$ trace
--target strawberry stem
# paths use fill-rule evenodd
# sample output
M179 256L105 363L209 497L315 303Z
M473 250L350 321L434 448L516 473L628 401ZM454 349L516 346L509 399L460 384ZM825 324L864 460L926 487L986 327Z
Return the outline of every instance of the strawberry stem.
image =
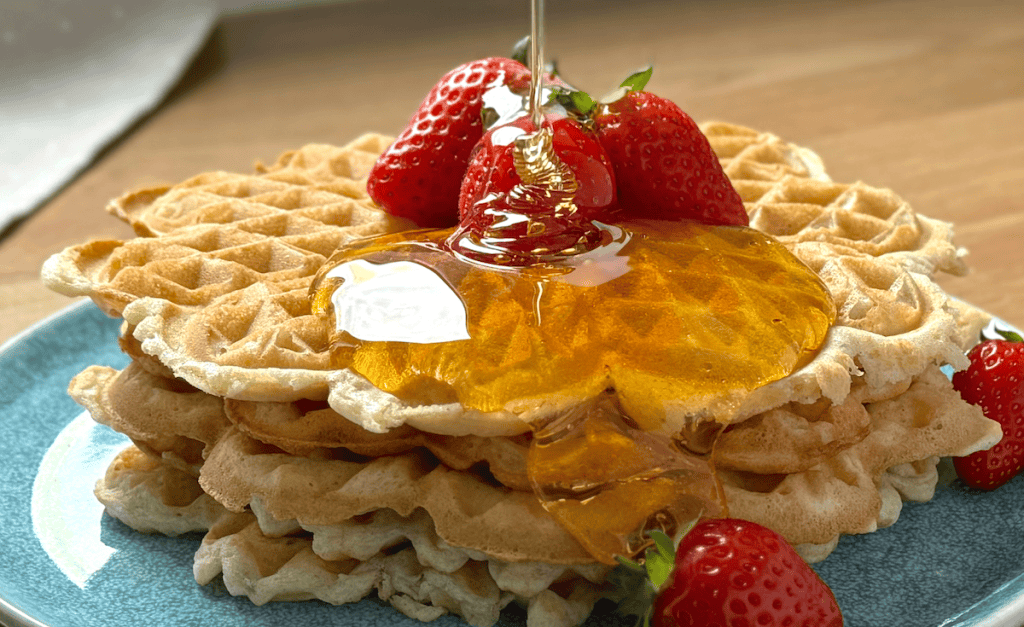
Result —
M650 531L648 535L656 543L645 552L645 567L649 578L655 589L659 589L668 579L674 566L675 552L675 547L672 539L660 530L656 529Z
M595 100L587 93L583 91L573 90L567 90L563 88L553 88L552 95L553 100L564 107L569 114L576 119L580 119L588 117L595 108L597 104Z
M980 342L991 340L1001 340L1011 342L1024 342L1024 338L1018 333L1012 330L992 325L992 330L990 334L987 329L983 329L980 334Z
M997 327L996 332L999 334L1007 341L1012 342L1024 342L1024 338L1023 338L1017 333L1011 330L1007 329L998 329Z
M529 52L531 48L531 36L527 35L518 41L514 46L510 58L518 62L527 67L529 67Z

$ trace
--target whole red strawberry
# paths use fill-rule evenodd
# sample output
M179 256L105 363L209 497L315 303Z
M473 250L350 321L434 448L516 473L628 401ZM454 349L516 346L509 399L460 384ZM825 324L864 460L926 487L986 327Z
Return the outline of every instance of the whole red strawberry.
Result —
M769 529L749 521L734 519L708 519L691 525L676 548L668 536L657 529L649 533L655 545L648 549L643 566L619 557L620 566L609 577L617 586L620 613L631 615L641 615L645 627L717 627L746 626L843 627L843 618L831 590L780 535Z
M494 57L463 64L444 75L428 94L406 128L379 158L369 173L367 191L371 198L387 212L410 219L423 227L442 227L454 225L458 222L457 205L461 181L472 149L485 132L482 117L485 93L492 89L504 86L517 95L529 93L530 71L520 63L511 59Z
M600 217L601 210L614 204L616 199L615 181L612 166L607 155L592 133L571 118L557 114L547 114L543 124L551 130L554 152L572 171L578 186L573 199L582 217ZM512 143L515 138L536 130L529 116L525 115L507 124L490 129L473 150L462 183L459 200L460 219L464 220L474 213L473 206L485 197L508 193L521 182L514 169Z
M453 247L463 254L484 261L515 265L531 264L542 259L556 257L568 250L583 250L592 248L600 238L600 231L590 222L615 202L615 186L612 168L603 149L591 132L572 119L560 114L547 114L542 124L549 141L541 143L536 126L528 115L488 130L474 149L464 177L459 201L460 227L452 239ZM554 155L555 161L538 160L552 168L553 178L547 181L523 181L516 167L516 152L525 160L524 148L516 145L529 138L536 154L544 153L539 147L545 144L547 153Z
M749 225L749 220L741 199L724 172L708 141L691 118L671 101L648 92L633 89L609 104L600 105L594 118L599 140L606 150L614 166L622 217L675 220L691 219L710 224L735 225Z
M954 458L953 462L958 475L966 484L979 489L992 490L1008 482L1024 468L1024 343L1018 335L1006 332L1003 339L986 340L974 347L969 354L970 364L966 370L954 373L952 381L964 400L981 407L985 416L1000 423L1003 434L1002 440L989 449L980 451L965 457Z
M769 529L748 521L733 519L710 519L699 523L683 537L677 549L674 568L667 582L660 589L654 603L652 625L659 627L758 625L817 627L840 627L843 623L842 615L830 589L781 536Z

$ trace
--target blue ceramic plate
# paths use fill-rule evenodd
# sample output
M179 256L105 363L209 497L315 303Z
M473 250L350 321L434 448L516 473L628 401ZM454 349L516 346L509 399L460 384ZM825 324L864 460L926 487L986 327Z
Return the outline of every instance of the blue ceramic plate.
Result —
M125 625L247 627L251 626L344 627L383 625L410 627L422 625L373 600L336 608L319 602L277 603L255 608L248 600L231 597L215 585L200 587L192 580L192 556L200 541L199 535L175 539L138 534L104 515L91 493L92 486L125 438L94 423L64 394L68 381L83 368L94 363L123 367L127 361L115 344L119 321L107 318L86 300L31 328L0 348L0 498L0 621L11 627L109 627ZM843 538L834 554L817 568L833 589L850 627L920 627L955 626L1020 627L1024 620L1024 475L991 494L969 490L953 479L944 485L930 504L906 504L896 525L869 535ZM601 606L586 625L629 625ZM502 626L525 625L522 612L511 607L502 616ZM447 615L433 624L439 627L465 626L461 620Z

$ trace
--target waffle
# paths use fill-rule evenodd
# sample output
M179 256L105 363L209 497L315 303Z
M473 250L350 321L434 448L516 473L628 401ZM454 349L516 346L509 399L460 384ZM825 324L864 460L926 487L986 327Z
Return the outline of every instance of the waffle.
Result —
M777 531L794 545L819 545L806 548L810 553L833 544L840 534L869 533L896 521L902 500L928 501L932 497L937 479L934 468L939 456L962 456L993 445L1002 437L998 424L984 418L979 407L965 405L939 368L931 368L918 378L904 394L865 405L871 421L869 434L858 442L804 472L785 475L745 473L724 470L724 482L731 515L764 524ZM916 484L907 477L920 475Z
M208 391L229 392L256 369L265 383L250 382L241 386L250 398L275 399L287 387L291 399L326 395L325 371L328 367L325 330L310 314L306 293L310 278L341 243L360 237L409 228L411 223L388 216L372 206L355 176L366 170L387 139L368 135L345 147L311 146L285 155L274 165L251 177L218 172L201 175L170 188L163 187L132 193L111 203L112 212L128 221L141 236L127 241L96 241L71 248L47 261L42 271L45 284L67 295L89 295L107 315L121 316L125 307L142 297L157 297L164 303L188 309L190 315L221 311L212 333L206 333L207 318L192 320L193 337L203 336L206 346L195 345L209 361L182 356L175 361L168 352L161 361L188 381L202 381L204 371L212 376ZM138 344L149 355L160 355L159 349ZM274 327L259 332L252 323ZM243 327L224 319L225 315L237 322L251 323Z
M528 441L521 438L445 437L403 427L383 435L363 431L319 402L261 403L218 399L173 382L156 380L135 363L120 373L96 365L72 380L72 396L90 409L94 418L132 436L148 453L161 448L152 442L188 434L202 442L215 434L216 442L206 446L200 472L204 491L235 512L248 507L257 512L265 532L276 530L281 520L298 520L305 526L336 526L353 517L384 508L400 512L448 513L471 507L472 511L449 519L463 528L449 529L440 523L437 530L451 544L498 555L505 559L577 563L590 558L537 507L524 472ZM840 534L865 533L895 522L902 500L928 500L934 487L934 472L919 480L916 491L892 489L892 478L900 475L905 486L907 470L942 455L963 455L996 442L1001 434L998 425L984 418L978 408L965 405L942 373L933 366L905 388L891 389L884 399L869 398L863 385L839 408L823 402L816 407L793 404L730 427L716 441L716 463L722 474L730 515L757 521L778 531L812 560L823 559ZM528 516L539 521L525 527L527 534L507 531L501 521L519 521ZM287 435L286 445L305 435L296 449L286 453L275 440ZM481 540L467 535L482 527L497 532ZM164 465L171 467L180 455L164 453ZM493 511L476 512L483 502L492 504ZM336 426L324 439L323 424Z
M333 604L349 603L360 599L376 589L381 598L406 615L422 621L431 621L448 612L460 615L471 625L483 626L492 625L498 620L500 610L511 601L518 600L527 606L527 624L552 627L579 624L590 612L600 593L599 587L569 569L549 569L543 573L513 565L462 558L463 565L451 571L428 563L422 553L410 548L391 553L380 551L364 561L348 558L325 559L316 554L316 537L272 538L263 534L251 514L239 514L211 528L196 555L194 570L197 581L205 584L220 574L231 594L249 597L257 606L268 602L317 599ZM361 524L365 533L378 536L378 541L389 542L388 529L376 519ZM537 591L529 590L526 597L514 591L528 587L533 588L539 574L549 576L548 584ZM564 598L552 589L571 590Z
M95 495L104 506L107 513L141 533L157 533L173 537L192 532L206 531L217 521L228 513L224 507L202 491L195 476L134 446L129 446L118 454L108 467L104 477L97 481Z
M96 494L110 514L139 531L174 536L192 531L206 533L194 559L194 577L203 585L220 576L231 595L246 596L258 606L268 602L317 599L333 604L353 603L373 592L410 617L428 622L449 611L463 617L471 625L487 626L496 623L500 609L514 600L526 606L528 624L543 627L566 627L581 623L601 594L601 583L608 569L602 566L560 566L538 563L508 563L474 552L448 546L434 533L431 519L420 510L405 518L390 510L382 510L330 527L303 528L293 521L262 523L251 510L232 514L202 491L196 478L133 447L121 451L97 485Z
M138 447L197 477L205 455L231 425L224 412L222 399L205 394L181 381L154 376L134 362L121 373L109 367L91 366L72 379L68 392L73 399L88 410L94 420L130 437Z

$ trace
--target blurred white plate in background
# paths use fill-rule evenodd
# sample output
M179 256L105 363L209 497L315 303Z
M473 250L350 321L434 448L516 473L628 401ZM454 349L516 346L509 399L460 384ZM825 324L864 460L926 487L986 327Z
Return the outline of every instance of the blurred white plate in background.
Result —
M96 155L165 97L206 39L218 16L216 0L16 0L0 2L0 231L44 202L90 163Z

